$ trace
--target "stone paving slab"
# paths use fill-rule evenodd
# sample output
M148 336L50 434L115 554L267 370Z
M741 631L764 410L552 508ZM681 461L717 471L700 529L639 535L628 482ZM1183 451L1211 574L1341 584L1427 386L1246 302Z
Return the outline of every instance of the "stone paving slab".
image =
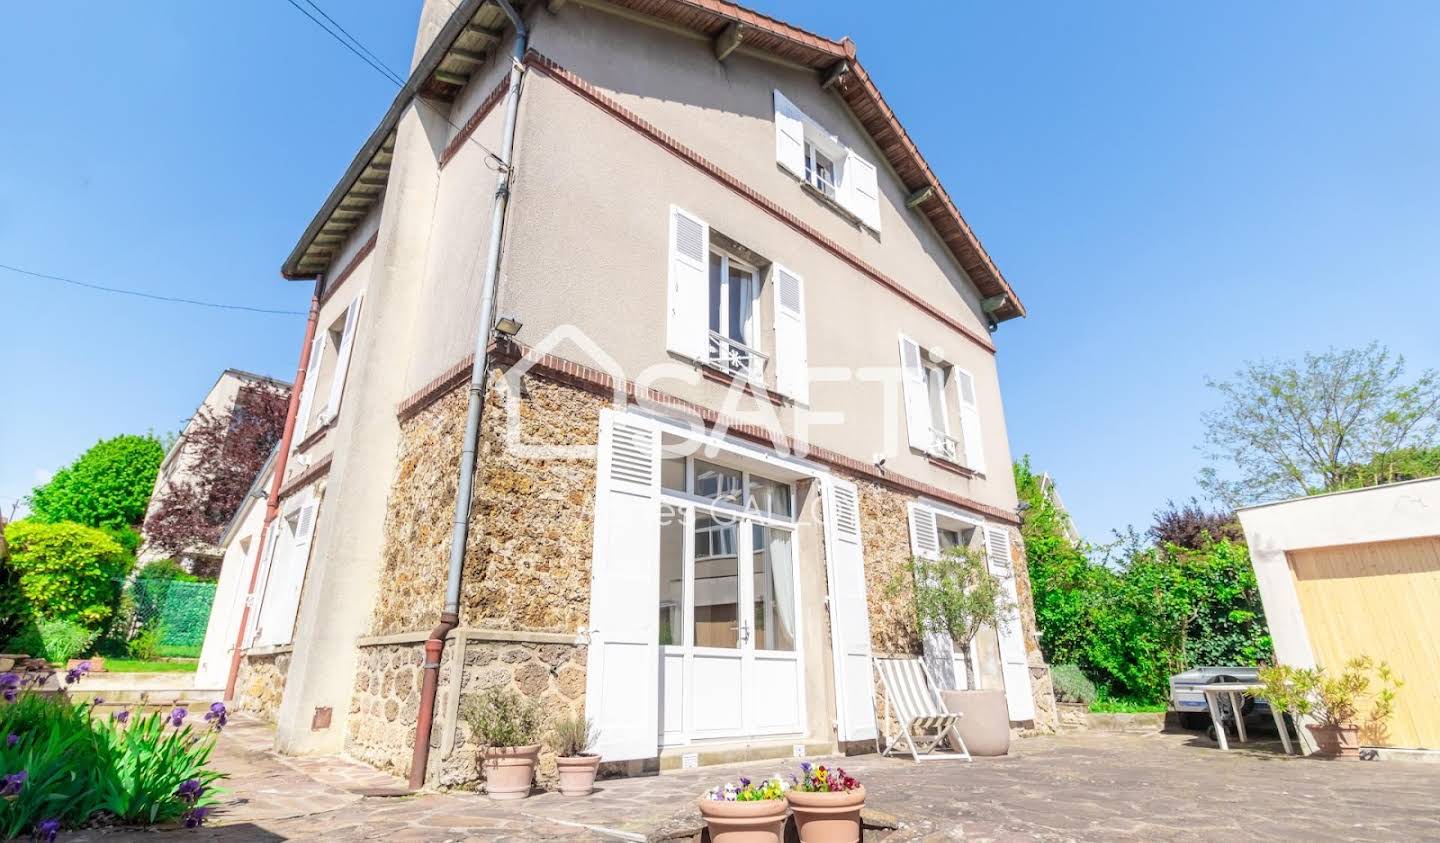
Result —
M1397 762L1336 762L1283 756L1276 743L1252 743L1225 754L1199 734L1076 734L1020 739L1006 758L925 763L867 755L837 761L867 784L871 805L899 816L903 827L888 839L898 843L961 840L1211 840L1224 837L1251 840L1440 840L1440 765ZM498 803L468 792L430 793L398 798L365 798L355 791L399 783L358 762L333 757L281 758L268 751L269 730L253 721L237 718L217 748L216 763L231 774L229 793L214 821L199 831L172 831L173 840L241 840L545 841L639 840L717 781L790 770L794 762L761 762L603 781L595 794L583 800L542 793L520 802ZM65 836L74 841L166 840L152 832L112 829Z

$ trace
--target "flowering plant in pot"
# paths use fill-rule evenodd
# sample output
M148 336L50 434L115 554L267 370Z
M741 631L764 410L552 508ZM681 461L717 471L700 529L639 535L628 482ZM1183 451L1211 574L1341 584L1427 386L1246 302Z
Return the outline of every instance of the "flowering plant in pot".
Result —
M972 755L995 756L1007 754L1010 742L1009 711L1002 689L980 689L974 657L974 641L982 628L989 627L999 633L1006 630L1015 607L1003 582L991 572L985 552L965 545L946 549L936 557L914 556L887 585L887 595L896 596L910 588L916 629L922 640L946 639L965 666L966 690L955 690L954 672L947 648L939 660L928 658L932 654L927 644L927 660L948 710L964 715L956 726Z
M833 768L801 762L802 775L794 779L794 783L785 796L794 813L796 829L802 843L859 843L861 836L860 814L865 804L866 790L858 781L840 768Z
M1316 742L1318 755L1358 760L1361 740L1369 744L1383 744L1388 736L1388 722L1393 717L1396 692L1403 684L1386 662L1376 662L1366 655L1349 660L1338 675L1327 675L1323 668L1308 669L1280 665L1261 667L1259 677L1264 686L1260 693L1269 703L1296 718L1308 715L1315 721L1307 726ZM1361 717L1361 708L1369 701L1368 711Z
M461 714L481 748L481 767L485 777L487 795L496 800L524 799L529 795L539 756L543 716L537 704L522 697L512 689L496 687L465 700Z
M777 774L758 783L742 776L737 783L727 783L708 791L699 801L700 813L706 822L710 843L779 843L783 839L787 808L785 796L791 785Z
M592 721L580 713L557 720L552 727L551 736L557 760L560 793L566 796L585 796L591 793L601 757L588 751L598 739L598 733Z

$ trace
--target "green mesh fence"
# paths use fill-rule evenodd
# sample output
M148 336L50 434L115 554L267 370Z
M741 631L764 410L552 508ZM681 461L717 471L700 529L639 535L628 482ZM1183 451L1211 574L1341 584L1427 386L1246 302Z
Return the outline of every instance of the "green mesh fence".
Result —
M179 580L141 577L132 582L131 591L135 606L135 620L137 628L158 627L164 631L160 643L167 646L199 647L203 642L217 584L206 582L187 582Z

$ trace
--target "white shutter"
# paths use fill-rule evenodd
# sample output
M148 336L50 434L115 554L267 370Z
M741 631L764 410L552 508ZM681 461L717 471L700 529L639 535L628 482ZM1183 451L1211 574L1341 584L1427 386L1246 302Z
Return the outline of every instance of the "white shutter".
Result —
M964 465L978 473L985 474L985 464L980 417L976 400L974 379L969 371L956 367L954 371L959 401Z
M347 310L329 395L326 405L326 422L337 417L343 393L363 298L363 293L353 300Z
M708 332L707 306L709 289L709 227L703 220L675 206L671 206L669 225L669 267L667 349L693 360L702 360L706 355Z
M902 382L909 447L928 453L932 449L933 439L930 428L930 415L927 382L919 345L902 334L899 339Z
M998 631L999 643L1009 716L1012 721L1034 720L1035 710L1023 630L1020 617L1009 530L1000 526L987 526L985 530L987 553L991 572L1001 579L1012 605L1002 629Z
M875 165L862 158L852 150L847 150L844 168L844 184L840 192L841 202L867 226L876 232L880 232L880 220L878 190L878 174Z
M318 372L323 350L324 330L317 330L312 342L305 374L305 379L297 412L296 426L292 440L297 444L305 437L309 415L315 390L315 382Z
M924 660L940 689L956 689L953 641L946 630L929 630L922 637ZM912 555L935 561L941 557L937 523L935 511L920 504L912 503L907 506Z
M277 564L283 566L288 552L288 546L282 549L281 545L283 518L278 517L272 521L267 538L267 548L255 591L250 597L251 605L245 640L246 647L270 643L264 639L265 626L262 621L262 614L265 610L272 580Z
M601 737L593 751L610 760L647 759L658 755L659 714L658 707L659 651L658 647L660 430L649 420L608 410L601 414L592 566L585 716L593 719Z
M776 135L776 159L779 164L799 178L805 178L804 124L805 120L803 113L780 92L774 90L774 115Z
M778 392L801 404L808 404L809 368L804 299L803 277L776 263L774 267L775 357L776 387Z
M318 508L318 501L312 501L301 506L296 517L294 541L287 558L285 567L275 578L274 592L270 611L266 618L266 637L271 645L289 644L293 639L294 629L308 564Z
M828 575L838 739L842 741L873 740L876 736L867 597L857 488L853 483L831 477L825 481L825 534Z

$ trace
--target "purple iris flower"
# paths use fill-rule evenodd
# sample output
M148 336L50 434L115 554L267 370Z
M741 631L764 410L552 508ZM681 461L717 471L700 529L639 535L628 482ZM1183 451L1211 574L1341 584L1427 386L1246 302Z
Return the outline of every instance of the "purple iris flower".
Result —
M104 703L104 698L97 696L93 698L92 705L96 706L100 705Z
M187 828L196 828L203 824L211 809L208 807L195 807L186 812L184 819L184 826Z
M169 715L170 724L178 729L188 715L188 710L183 707L175 707Z
M10 672L0 674L0 694L2 694L6 702L15 702L20 684L20 678L17 674Z
M217 701L211 705L204 718L208 722L212 722L217 730L223 729L228 724L228 711L224 703Z
M111 716L113 720L121 724L127 723L131 713L127 710L121 710L116 712L113 712Z
M23 770L4 776L0 781L0 797L17 795L23 787L28 776L28 771Z
M37 824L34 831L35 838L43 843L54 843L61 824L59 818L49 818Z
M77 667L68 670L65 675L65 681L67 685L76 683L83 676L83 672Z
M176 794L177 797L188 804L193 803L203 794L204 788L199 779L191 778L182 782L177 789Z
M18 744L20 740L20 735L13 733L8 734L6 741L7 748L12 748Z
M7 703L14 703L17 697L17 690L13 688L5 688L0 694Z

